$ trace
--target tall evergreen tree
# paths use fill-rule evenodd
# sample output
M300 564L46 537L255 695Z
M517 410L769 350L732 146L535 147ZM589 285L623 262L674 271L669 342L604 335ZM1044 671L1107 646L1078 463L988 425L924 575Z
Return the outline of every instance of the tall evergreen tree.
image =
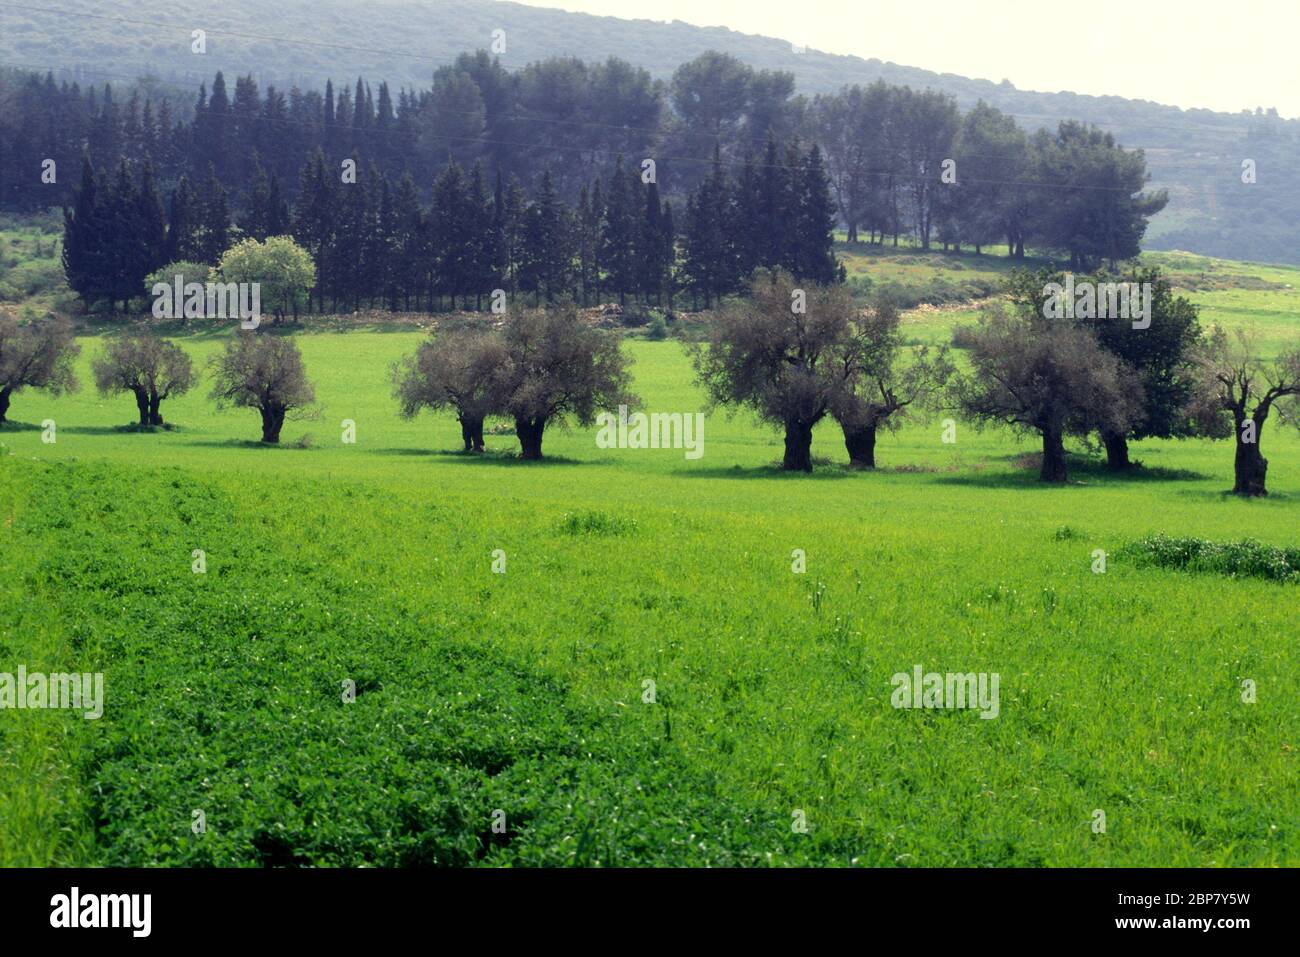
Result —
M169 262L192 261L202 257L200 238L202 215L201 204L186 175L182 174L170 197L165 259Z
M571 235L568 211L558 197L548 169L542 175L535 199L528 209L524 232L524 256L521 271L521 288L548 302L554 301L568 289L572 263Z
M75 194L72 208L63 207L65 230L62 255L63 268L69 285L87 304L106 295L109 290L107 251L107 224L100 208L96 176L89 151L83 153L81 183Z
M472 228L469 197L469 186L459 164L450 161L434 183L433 202L429 218L429 232L432 245L432 264L435 278L434 293L440 298L444 295L451 296L451 307L455 309L457 296L466 294L470 288L470 264L471 244L467 238Z
M828 285L835 280L837 266L833 250L836 213L829 182L818 145L812 144L798 177L798 202L794 233L795 242L793 270L797 278Z
M639 236L638 222L640 214L636 193L641 182L635 173L626 172L621 155L616 160L606 195L599 256L606 287L612 293L617 293L620 303L625 303L628 292L635 293L639 286L638 267L636 259Z
M292 231L294 239L310 253L317 267L317 281L316 292L319 309L323 312L325 291L328 284L327 276L331 265L326 256L332 239L334 215L334 204L332 180L327 173L324 153L319 147L301 171L299 189L293 216Z
M663 212L656 182L650 182L645 191L645 208L638 240L636 259L639 269L639 289L649 302L650 298L661 304L668 265L665 257L668 249L664 241L664 225L662 219Z
M230 244L231 222L231 213L228 193L217 177L215 166L210 164L201 199L200 259L209 264L216 264Z

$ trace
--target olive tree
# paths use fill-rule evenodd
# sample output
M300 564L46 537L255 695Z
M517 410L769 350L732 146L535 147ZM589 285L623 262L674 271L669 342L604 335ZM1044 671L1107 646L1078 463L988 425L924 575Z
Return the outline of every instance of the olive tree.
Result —
M856 372L843 359L854 348L854 305L843 286L798 285L788 272L779 270L755 274L745 299L728 304L716 313L705 341L694 346L694 367L711 405L735 404L750 409L762 420L784 429L784 470L812 471L811 447L813 429L831 409L835 398Z
M874 468L877 433L880 428L897 429L911 412L930 405L939 396L955 370L945 347L933 350L923 345L913 348L906 361L899 331L900 316L896 304L883 296L852 320L852 339L841 354L843 385L833 393L830 411L842 428L851 466L858 468Z
M581 322L572 301L563 301L552 307L515 313L505 324L502 334L508 360L500 381L500 393L493 408L513 418L523 460L542 459L542 441L547 425L573 420L584 426L592 424L598 411L635 403L637 398L628 391L630 381L629 364L617 333L597 329Z
M422 409L454 411L460 424L465 452L484 450L483 427L484 419L502 404L504 386L509 380L509 357L503 336L495 332L465 329L441 333L421 344L414 355L405 358L391 367L391 376L401 415L406 418L414 417Z
M985 313L969 336L971 372L954 380L952 395L960 409L978 422L1000 423L1041 435L1043 454L1040 478L1046 482L1064 482L1068 479L1063 440L1067 434L1083 434L1096 429L1126 432L1140 413L1142 388L1122 362L1101 347L1091 331L1075 325L1043 321L1023 315L1010 316L998 309Z
M262 419L262 443L277 444L286 416L305 417L309 406L314 402L314 388L307 379L300 351L290 338L241 330L227 342L224 352L211 360L215 382L210 396L222 407L228 405L258 409Z
M44 389L55 395L75 391L78 385L74 372L74 362L81 349L75 342L71 324L61 319L53 318L34 323L20 323L13 315L0 315L0 425L5 422L13 394L27 387Z
M1151 438L1222 437L1227 435L1197 414L1198 345L1202 337L1197 307L1183 296L1177 296L1157 267L1134 270L1122 278L1101 273L1079 277L1096 291L1115 283L1127 284L1131 289L1149 291L1149 299L1143 298L1151 310L1137 323L1132 310L1111 310L1098 294L1095 315L1068 320L1093 331L1101 347L1125 364L1142 387L1142 403L1126 432L1103 427L1098 429L1108 468L1119 472L1132 468L1128 442ZM1016 309L1036 317L1045 315L1049 288L1063 289L1067 275L1047 268L1034 273L1017 269L1008 280L1007 288Z
M131 392L136 400L140 426L162 426L164 422L160 410L161 401L183 394L191 388L195 381L192 362L188 354L175 343L147 334L134 334L109 342L101 356L91 363L97 387L104 396L124 392Z
M1253 336L1243 329L1230 335L1216 325L1210 334L1201 359L1208 395L1215 408L1231 417L1235 434L1234 493L1243 496L1265 496L1268 461L1263 457L1260 446L1264 424L1273 410L1277 409L1280 419L1300 426L1300 346L1289 349L1271 361L1261 358Z

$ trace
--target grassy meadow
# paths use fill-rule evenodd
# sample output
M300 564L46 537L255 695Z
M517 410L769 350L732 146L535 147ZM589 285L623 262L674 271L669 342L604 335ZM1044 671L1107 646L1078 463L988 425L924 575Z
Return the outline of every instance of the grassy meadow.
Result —
M0 670L104 672L107 705L98 722L51 710L0 714L0 865L512 865L1271 866L1299 864L1300 589L1266 580L1136 567L1115 552L1148 533L1297 545L1300 529L1300 436L1271 418L1263 435L1271 497L1247 502L1231 497L1232 446L1203 441L1135 443L1137 474L1112 477L1076 442L1067 487L1038 484L1031 440L959 423L953 445L931 420L880 437L877 472L851 472L836 425L817 429L812 476L779 473L780 436L745 415L708 414L702 459L678 451L598 449L594 429L548 430L543 463L517 462L513 435L487 435L488 455L464 457L451 417L398 418L386 368L421 341L422 331L375 326L317 331L310 320L296 335L318 396L318 418L286 424L281 448L260 447L256 412L216 409L200 387L162 406L173 432L132 433L133 401L94 393L88 365L113 327L90 328L82 340L80 393L18 393L0 443ZM1202 308L1202 322L1257 326L1268 352L1300 334L1300 270L1159 254ZM927 671L1000 673L1000 714L892 708L890 677L919 663ZM634 339L634 386L649 411L688 412L704 408L681 344ZM857 250L849 270L923 283L935 254ZM916 341L946 342L973 306L914 309L905 320ZM175 335L199 363L219 350L229 328ZM1109 553L1105 574L1092 572L1094 549ZM792 550L805 550L806 573L792 573ZM342 420L355 421L356 444L342 443ZM56 442L42 442L44 419L55 420ZM356 703L342 702L342 682L355 682ZM1256 704L1242 702L1244 680L1258 688Z

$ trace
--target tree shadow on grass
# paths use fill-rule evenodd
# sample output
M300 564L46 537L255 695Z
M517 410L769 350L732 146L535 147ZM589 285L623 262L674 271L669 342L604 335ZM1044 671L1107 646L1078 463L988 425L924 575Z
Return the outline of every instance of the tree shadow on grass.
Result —
M448 459L459 461L467 465L486 465L532 467L544 467L548 465L581 465L600 464L559 456L544 455L541 460L523 460L516 452L490 451L479 453L468 453L462 450L456 449L385 448L372 450L374 454L405 457Z
M1066 486L1097 486L1138 484L1150 482L1197 481L1211 477L1194 470L1139 466L1123 471L1110 471L1104 462L1094 458L1068 453L1066 457L1068 479L1066 483L1041 482L1039 478L1040 456L1014 453L1008 455L992 457L985 461L1003 463L1010 471L993 471L977 470L943 475L934 479L935 483L980 488L1027 488L1050 489Z
M183 431L181 427L169 423L162 426L141 426L137 423L114 426L72 426L62 427L60 431L69 434L111 436L171 434Z
M1072 476L1075 474L1110 483L1135 483L1169 481L1196 481L1208 479L1212 476L1194 470L1159 466L1147 466L1138 464L1128 470L1114 471L1107 468L1104 462L1094 459L1080 459L1069 463L1068 467Z
M42 427L36 424L14 421L10 420L0 424L0 434L10 432L17 433L19 432L42 431Z
M856 472L837 465L816 465L811 473L786 470L775 464L770 465L745 467L740 465L709 467L704 468L684 467L673 470L670 474L676 477L701 478L755 479L815 480L831 480L851 478Z
M316 451L317 447L310 445L301 445L294 441L282 442L277 444L269 443L264 443L258 440L228 439L195 439L181 444L194 447L211 448L277 450L304 452Z

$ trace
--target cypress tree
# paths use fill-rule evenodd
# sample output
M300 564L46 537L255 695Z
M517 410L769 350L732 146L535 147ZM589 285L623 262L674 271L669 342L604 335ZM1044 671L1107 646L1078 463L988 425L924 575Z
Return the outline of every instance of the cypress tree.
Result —
M94 169L89 151L83 152L81 183L74 193L74 202L71 210L65 206L63 210L65 229L62 257L63 268L69 285L85 302L90 303L107 293L107 264L104 260L105 238Z
M642 219L636 259L640 268L640 290L648 302L652 297L657 304L661 302L667 264L665 256L667 250L663 238L662 209L656 182L647 184L644 215Z
M200 204L187 176L183 174L171 194L165 258L168 262L191 261L201 257L199 238L201 219Z
M285 235L289 232L290 220L287 202L282 198L278 175L272 172L264 222L267 236L280 236Z
M323 312L325 291L329 283L328 277L330 265L325 255L331 239L334 212L331 180L326 173L324 152L318 147L300 173L300 184L293 217L292 230L295 240L310 252L317 267L317 297L319 309Z
M829 181L818 146L813 143L798 177L799 201L795 233L796 248L794 274L798 277L825 284L835 281L837 272L833 249L836 212Z
M470 285L470 272L471 244L468 239L471 228L469 210L469 186L459 165L453 161L447 165L434 183L433 202L429 219L435 295L450 295L452 309L456 309L456 296L468 292Z
M201 201L201 212L200 253L202 261L211 264L216 264L229 245L231 224L231 214L228 194L218 178L213 164L209 164L209 170Z
M392 242L396 252L395 284L400 288L405 310L411 309L411 299L414 294L417 308L419 304L424 256L423 242L425 234L424 215L420 206L416 187L413 179L408 172L399 183L394 200L394 230Z
M270 184L258 153L254 150L252 158L253 170L246 213L239 223L244 234L260 241L265 239L269 234L267 224L270 206Z
M140 294L139 284L133 281L139 253L136 248L136 216L138 209L136 189L131 180L129 168L125 159L120 159L111 182L100 190L103 200L102 207L105 225L111 227L100 232L101 240L106 243L105 258L110 300L123 302L123 312L128 310L131 296Z
M142 165L139 187L135 194L136 208L132 223L133 229L132 245L135 256L132 277L137 288L143 288L144 279L152 272L166 264L167 244L167 225L162 203L157 191L151 157L146 155Z
M495 278L494 245L493 225L494 213L486 194L481 162L476 162L473 168L468 191L467 220L467 231L466 235L468 248L467 275L469 286L467 291L475 296L475 309L482 309L482 295L492 290Z
M639 210L636 193L640 180L635 174L626 172L620 155L616 161L606 196L599 256L608 288L618 293L620 304L625 303L627 293L636 291L639 285L636 257L639 234L638 226Z
M754 221L756 249L756 265L771 268L783 265L789 261L786 237L793 227L793 205L790 194L790 170L783 165L775 139L768 138L762 168L759 174L759 204Z
M543 297L550 303L567 290L572 259L570 226L568 212L558 198L549 171L543 173L534 201L528 209L524 232L524 251L521 272L521 285L524 290L534 292L540 302Z

